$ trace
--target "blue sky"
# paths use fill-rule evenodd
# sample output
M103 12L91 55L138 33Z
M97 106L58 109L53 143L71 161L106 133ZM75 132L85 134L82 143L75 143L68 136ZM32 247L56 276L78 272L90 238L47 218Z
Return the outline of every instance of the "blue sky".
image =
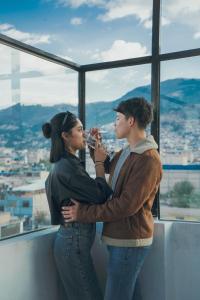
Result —
M82 64L149 55L151 52L151 26L152 0L25 0L7 0L0 2L0 32L31 45ZM200 47L200 0L162 0L163 5L162 12L161 51L166 52ZM150 70L149 66L138 67L119 70L112 70L105 72L95 72L88 74L88 101L107 100L115 99L134 87L150 83ZM181 73L183 77L200 77L199 70L197 66L198 59L189 60L190 69L181 62L174 68L171 62L162 72L163 79L177 77ZM61 70L49 67L47 61L43 69L33 60L32 68L24 65L24 71L40 72L41 76L45 77L56 75ZM58 91L58 99L54 101L77 101L77 93L68 93L67 99L64 95L59 94L60 87L55 87ZM21 88L29 101L36 102L35 98L40 96L35 94L31 99L25 91L30 85L30 80L22 82ZM53 103L50 94L45 101L44 95L40 95L44 102ZM21 54L21 66L25 60L30 65L30 60ZM0 73L5 74L8 67L4 66ZM66 76L72 76L63 72L63 86ZM6 57L0 59L5 66ZM6 55L5 47L0 51ZM68 92L73 87L69 83Z

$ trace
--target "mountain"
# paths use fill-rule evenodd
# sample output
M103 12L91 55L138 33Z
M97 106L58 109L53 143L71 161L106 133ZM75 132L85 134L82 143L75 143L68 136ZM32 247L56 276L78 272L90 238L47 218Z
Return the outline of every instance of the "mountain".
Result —
M21 141L20 147L23 147L24 142L27 146L27 139L31 143L34 139L38 140L42 143L44 143L44 139L41 134L41 125L45 122L50 120L52 116L59 112L68 110L77 114L77 108L78 107L66 104L60 104L52 106L33 105L27 106L18 104L0 111L0 139L8 146L15 146ZM200 106L200 79L194 79L178 78L176 79L172 79L161 82L160 90L161 96L161 102L160 106L161 114L165 116L169 115L182 118L192 119L199 118ZM120 101L134 97L142 96L150 102L151 94L151 85L146 86L141 86L129 91L121 97L113 101L90 103L86 104L86 128L94 126L101 126L113 122L115 115L113 108L117 106Z
M0 125L8 123L9 124L17 125L22 124L30 126L40 125L43 123L48 121L55 114L63 111L70 110L70 111L75 113L77 111L77 107L70 105L61 104L52 106L32 105L29 106L17 104L15 105L10 107L2 110L0 112Z

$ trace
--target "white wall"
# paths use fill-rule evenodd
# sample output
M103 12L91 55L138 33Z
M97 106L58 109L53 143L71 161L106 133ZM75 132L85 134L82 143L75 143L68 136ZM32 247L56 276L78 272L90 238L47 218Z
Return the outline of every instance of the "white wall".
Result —
M140 278L140 282L143 296L142 300L200 300L200 224L191 223L167 222L156 222L155 227L154 244L143 268ZM65 300L62 296L62 288L59 281L55 267L52 252L52 244L55 233L55 229L52 229L16 238L11 239L0 242L0 300ZM105 246L101 244L98 235L93 250L94 259L102 287L104 286L106 277L106 269L107 255Z
M155 225L154 243L150 254L143 268L140 278L142 289L143 300L200 300L200 224L196 223L164 222L160 222Z
M53 234L52 230L47 230L33 233L18 238L14 238L0 242L0 300L54 300L58 299L58 286L59 286L57 273L55 267L52 254L52 250Z

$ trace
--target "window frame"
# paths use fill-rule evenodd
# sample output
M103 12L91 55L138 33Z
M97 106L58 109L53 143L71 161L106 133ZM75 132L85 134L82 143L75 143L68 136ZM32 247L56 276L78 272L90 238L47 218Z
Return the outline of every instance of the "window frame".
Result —
M112 61L82 65L77 64L76 62L72 62L47 52L18 41L4 35L0 34L0 43L22 51L62 66L75 70L78 74L78 113L84 127L86 122L85 117L86 91L86 73L92 71L104 70L108 69L126 67L147 64L151 64L151 101L154 107L154 120L151 126L151 132L160 147L160 64L164 61L174 60L198 56L200 56L200 48L179 51L160 54L160 30L161 26L160 22L161 10L161 0L152 0L153 7L152 22L152 53L148 56L128 59L122 60ZM154 216L158 219L160 219L160 213L159 192L158 190L152 211ZM79 155L84 164L86 159L85 150L81 150Z

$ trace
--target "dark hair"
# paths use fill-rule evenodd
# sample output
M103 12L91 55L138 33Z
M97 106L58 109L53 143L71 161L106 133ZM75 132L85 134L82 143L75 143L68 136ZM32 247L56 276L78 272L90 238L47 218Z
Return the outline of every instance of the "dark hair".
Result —
M114 111L119 112L125 115L127 117L125 118L133 117L135 118L138 124L138 127L141 129L145 129L149 123L151 123L153 119L153 111L152 106L148 101L141 97L136 97L134 98L128 99L119 103L119 105L114 110Z
M50 162L53 163L59 160L62 156L65 150L65 147L64 142L61 136L62 132L64 132L71 133L71 129L76 126L77 122L77 118L73 113L66 111L68 112L62 112L57 114L48 122L42 125L42 129L44 137L48 138L47 139L51 138L51 139Z

